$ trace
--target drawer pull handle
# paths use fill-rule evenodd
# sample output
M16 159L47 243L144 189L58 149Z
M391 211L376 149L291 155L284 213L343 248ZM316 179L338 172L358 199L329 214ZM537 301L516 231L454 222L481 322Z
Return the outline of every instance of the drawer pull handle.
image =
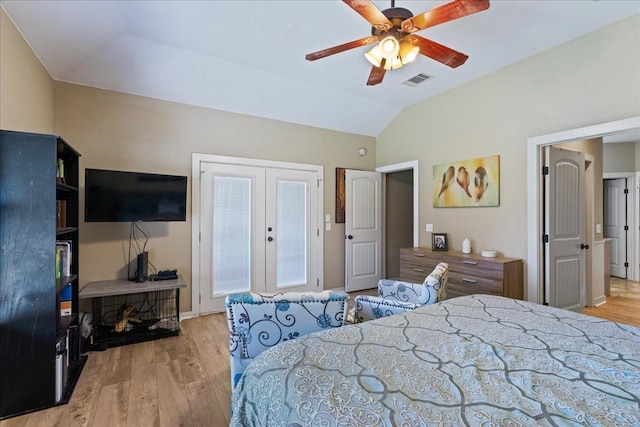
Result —
M413 270L417 272L424 273L425 270L423 269L417 268L413 268Z
M475 280L465 278L461 279L465 282L471 283L475 283L474 284L478 282Z
M423 257L426 255L419 253L414 253L413 255L417 257Z
M462 262L465 264L477 265L477 262L471 261L466 261L466 260Z

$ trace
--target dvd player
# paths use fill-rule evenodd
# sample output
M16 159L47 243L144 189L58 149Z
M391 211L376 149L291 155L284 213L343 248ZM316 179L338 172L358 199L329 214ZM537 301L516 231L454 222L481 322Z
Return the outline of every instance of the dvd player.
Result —
M178 275L176 274L172 274L174 275L153 275L149 276L149 280L152 281L170 280L174 280L178 278Z

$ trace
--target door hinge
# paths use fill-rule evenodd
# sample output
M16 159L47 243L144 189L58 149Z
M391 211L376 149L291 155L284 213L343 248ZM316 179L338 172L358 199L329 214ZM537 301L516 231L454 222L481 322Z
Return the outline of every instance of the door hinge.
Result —
M201 233L199 233L199 242L201 242Z
M199 294L199 304L201 304L201 294Z
M625 262L624 265L625 268L628 268L629 267L629 263L627 262Z
M628 231L629 230L629 226L627 225L625 225L624 228L625 231Z
M624 194L629 194L629 189L627 188L624 189Z
M549 175L549 167L547 166L543 166L542 169L542 174L543 176L548 175Z
M543 242L543 243L547 243L549 242L549 238L548 234L544 234L542 238Z
M319 278L317 278L316 281L316 286L319 287Z
M321 236L320 235L319 229L317 229L317 237Z
M317 179L317 188L319 188L320 180L321 179Z

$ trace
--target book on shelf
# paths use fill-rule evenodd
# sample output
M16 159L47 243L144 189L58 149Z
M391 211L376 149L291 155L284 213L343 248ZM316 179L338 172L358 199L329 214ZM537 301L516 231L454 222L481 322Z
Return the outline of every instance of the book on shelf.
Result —
M65 183L64 172L64 160L62 159L57 159L56 170L56 179L58 182Z
M73 285L69 284L64 287L60 293L60 316L69 315L72 313L72 286Z
M73 244L71 240L56 240L56 278L58 278L71 275L72 257L72 246Z
M67 227L67 204L66 200L57 200L57 227L58 229L62 229Z

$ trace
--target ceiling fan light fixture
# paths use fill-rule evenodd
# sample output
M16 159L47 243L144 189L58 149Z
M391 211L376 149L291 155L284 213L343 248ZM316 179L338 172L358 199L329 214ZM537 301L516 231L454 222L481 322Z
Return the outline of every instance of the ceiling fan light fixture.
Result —
M381 54L389 61L393 60L393 58L397 57L398 53L400 49L400 43L394 36L390 35L381 40L379 44Z
M415 60L419 52L419 47L405 41L400 44L399 55L400 59L403 64L407 64Z
M385 60L383 67L386 70L398 69L398 68L402 67L403 63L398 54L390 59L386 59L384 55L382 55L381 49L379 45L375 45L369 52L365 53L365 57L373 66L377 67L381 67L383 59Z

